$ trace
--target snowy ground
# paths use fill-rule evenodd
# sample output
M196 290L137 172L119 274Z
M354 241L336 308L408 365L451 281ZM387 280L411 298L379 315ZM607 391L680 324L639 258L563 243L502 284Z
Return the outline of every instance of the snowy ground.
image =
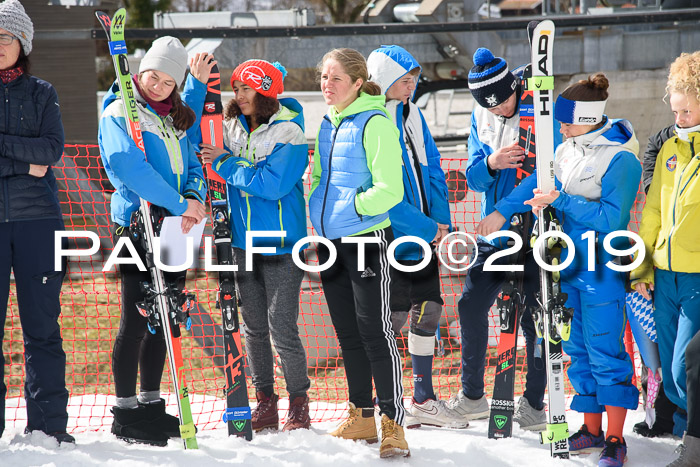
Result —
M514 437L506 440L489 440L486 436L487 420L474 421L466 430L454 430L424 427L416 430L407 430L407 438L411 451L411 457L406 459L382 460L378 459L378 446L335 439L324 434L337 422L315 422L309 432L303 430L290 433L265 433L255 436L251 443L228 435L225 428L201 430L198 436L199 450L184 451L181 443L173 440L164 448L129 445L117 440L105 429L77 428L74 433L77 441L76 447L58 447L55 441L40 433L23 435L24 421L8 426L0 442L0 466L93 466L103 464L112 467L171 466L204 467L226 465L302 467L321 466L373 466L404 465L440 467L445 466L562 466L566 465L585 466L597 465L597 457L575 458L569 461L556 461L550 458L548 448L539 444L537 435L514 427ZM659 439L646 439L632 433L633 424L645 418L641 409L628 417L625 434L629 451L627 467L646 466L664 466L675 457L673 452L679 441L670 437ZM575 429L582 423L582 415L568 411L569 425ZM86 403L80 416L86 420L96 415ZM333 415L332 411L323 410L324 414ZM72 400L70 406L81 406ZM8 400L8 410L14 401Z

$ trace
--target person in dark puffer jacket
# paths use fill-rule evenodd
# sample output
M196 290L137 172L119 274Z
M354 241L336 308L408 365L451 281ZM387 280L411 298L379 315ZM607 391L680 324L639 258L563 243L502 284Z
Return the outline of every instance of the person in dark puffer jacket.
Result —
M651 184L658 154L662 146L667 140L675 135L674 129L676 125L670 125L657 133L649 137L647 148L643 157L643 169L642 182L645 193L647 193Z
M5 323L10 284L10 271L14 272L25 351L25 396L27 408L27 426L24 432L42 431L61 443L75 443L75 438L66 433L68 392L65 385L66 356L62 348L62 340L58 318L61 311L59 295L66 268L54 270L54 232L64 230L55 177L51 169L63 156L64 134L57 94L52 85L29 74L30 62L28 56L32 51L33 24L18 0L8 0L0 4L0 91L4 96L4 105L0 117L0 264L3 276L0 286L0 299L5 303L0 312L0 323ZM7 391L4 378L0 377L0 436L4 430L5 395ZM4 368L4 357L0 351L0 368Z

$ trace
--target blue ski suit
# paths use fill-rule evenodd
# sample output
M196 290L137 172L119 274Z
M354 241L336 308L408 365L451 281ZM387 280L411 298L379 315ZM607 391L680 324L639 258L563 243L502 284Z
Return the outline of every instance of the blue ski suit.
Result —
M161 206L177 217L187 210L186 196L205 203L207 187L203 177L203 170L186 132L175 129L167 118L160 117L135 91L146 156L127 133L126 122L116 82L103 99L103 113L100 120L98 138L103 163L109 179L115 188L111 203L111 215L114 222L122 226L129 225L131 214L138 210L142 198L157 206Z
M302 178L308 165L308 145L305 138L303 108L294 98L279 99L279 108L267 121L251 131L245 115L225 119L223 123L223 143L227 151L212 162L212 167L227 183L234 262L240 267L235 276L242 306L241 312L245 326L246 348L253 384L258 391L268 392L273 390L275 383L271 339L279 355L290 400L305 396L310 386L305 349L300 339L297 324L299 312L299 291L305 272L293 263L292 252L295 243L307 234L306 211ZM195 144L201 144L200 115L205 104L206 85L190 75L187 79L182 98L197 112L197 121L190 132L190 139ZM252 247L266 247L274 251L254 255L249 263L246 257L246 233L255 231L286 232L286 236L258 237L253 239Z
M256 247L276 247L275 255L291 253L295 242L307 235L306 212L302 177L308 166L308 146L304 133L304 118L302 106L295 99L285 98L279 100L280 108L269 120L251 132L244 115L224 122L224 141L227 152L212 162L213 168L228 184L231 221L232 243L235 248L245 249L247 231L286 231L286 237L255 238L252 244ZM183 99L197 114L198 119L190 132L190 139L196 146L201 142L200 119L207 85L189 75L183 93Z
M563 342L563 349L571 358L568 376L577 393L570 405L573 410L586 413L603 413L607 405L635 410L638 404L639 392L632 384L633 368L623 343L623 336L626 326L624 273L614 271L605 264L614 258L602 248L604 237L611 232L626 230L639 185L642 169L637 157L639 146L629 121L607 119L603 127L580 136L570 138L557 148L555 156L556 183L561 195L552 203L562 224L563 230L574 242L563 254L575 254L573 263L561 272L562 291L568 295L566 306L574 309L570 339ZM532 191L536 184L535 177L530 177L513 191L512 196L497 205L498 211L508 216L518 211L522 202L532 197ZM589 243L581 237L588 232L594 232L595 244L595 258L590 258L594 270L588 271ZM624 249L624 242L611 242L615 248Z
M100 120L98 139L103 164L110 180L115 188L111 201L111 216L115 224L114 237L127 236L131 215L140 208L140 197L155 205L166 209L173 215L181 215L187 210L187 197L204 203L207 187L203 177L203 169L185 132L174 127L170 116L160 117L134 88L135 96L145 150L145 154L127 133L127 125L118 85L114 83L102 102L104 110ZM116 337L112 354L112 366L115 384L115 393L118 398L130 398L136 395L137 374L141 392L159 391L166 355L166 346L162 331L152 334L147 331L147 321L139 312L136 304L144 299L141 283L151 281L150 271L139 271L134 264L121 264L119 268L121 283L121 319L119 332ZM164 273L166 282L175 282L186 273ZM136 250L144 261L145 253L140 242L135 242Z

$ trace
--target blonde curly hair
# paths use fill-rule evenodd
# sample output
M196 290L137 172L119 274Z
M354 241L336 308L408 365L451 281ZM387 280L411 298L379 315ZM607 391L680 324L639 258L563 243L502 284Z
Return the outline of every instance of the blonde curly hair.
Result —
M694 96L699 103L700 101L700 50L692 53L683 53L671 64L666 87L666 95L675 92L684 94L688 96Z

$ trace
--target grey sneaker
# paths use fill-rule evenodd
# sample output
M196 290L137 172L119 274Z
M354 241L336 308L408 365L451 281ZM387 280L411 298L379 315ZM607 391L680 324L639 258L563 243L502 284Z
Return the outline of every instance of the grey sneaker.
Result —
M462 390L460 389L457 394L450 399L446 404L448 408L455 412L465 420L467 421L487 418L489 414L489 406L484 394L479 400L472 400L465 396Z
M517 422L522 430L537 431L543 431L546 427L547 420L546 417L545 409L537 410L531 406L525 397L521 396L518 402L512 419Z
M674 461L667 465L667 467L696 467L700 466L700 438L689 436L686 433L681 443L675 451L678 456Z
M421 428L421 421L417 418L412 415L408 409L405 411L404 426L407 429L416 429Z
M406 427L413 428L409 423L409 413L412 419L418 420L420 426L421 424L433 426L462 429L469 427L469 422L460 415L448 408L446 402L442 400L428 399L422 403L416 403L414 399L407 410Z

